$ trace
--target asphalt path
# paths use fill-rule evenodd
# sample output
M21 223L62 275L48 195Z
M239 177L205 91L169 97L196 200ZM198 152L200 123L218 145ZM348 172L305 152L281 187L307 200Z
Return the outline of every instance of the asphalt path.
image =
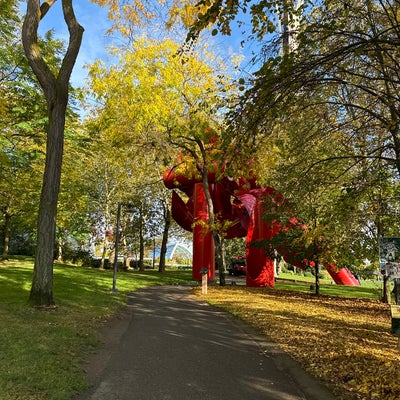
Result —
M128 305L123 314L112 320L104 329L103 336L108 337L99 351L88 360L87 370L90 388L74 399L78 400L262 400L335 400L330 391L309 375L294 361L273 343L260 336L248 326L229 314L207 304L189 293L190 286L160 286L139 290L130 295Z

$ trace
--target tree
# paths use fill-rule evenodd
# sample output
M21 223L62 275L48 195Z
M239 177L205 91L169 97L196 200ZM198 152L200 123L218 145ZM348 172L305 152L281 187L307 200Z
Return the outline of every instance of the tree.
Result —
M160 193L161 182L158 157L160 157L155 147L140 138L141 132L139 127L135 131L135 125L131 125L127 116L122 116L126 125L122 126L118 123L120 114L110 104L98 106L91 114L87 127L95 139L90 147L91 156L88 157L85 174L89 185L89 199L90 213L98 238L102 235L102 265L112 249L109 235L110 231L115 232L116 210L117 204L121 202L122 219L121 224L122 228L121 243L125 245L120 247L121 253L136 253L133 243L136 240L140 247L138 251L141 268L143 268L144 247L150 236L155 237L155 226L160 226L160 220L154 210L154 206ZM129 221L122 220L129 215Z
M164 227L162 235L162 239L160 251L159 272L165 272L166 266L166 261L167 245L172 219L171 206L169 198L169 193L164 195L166 196L161 199L162 211L164 222Z
M12 19L4 26L0 24L4 40L0 45L0 90L2 101L0 108L0 167L0 207L3 212L4 229L3 242L3 257L7 257L9 251L23 251L23 254L33 255L30 242L35 240L35 222L39 200L40 186L40 176L43 172L43 168L46 138L44 132L47 126L46 102L36 79L26 59L20 38L20 23L18 11L13 9ZM63 44L53 38L52 32L48 32L40 43L43 54L51 68L56 68L60 61L58 57L63 48ZM12 5L12 2L3 2L2 4ZM24 228L25 235L21 234Z
M57 216L56 241L58 245L57 260L75 260L78 253L82 250L82 254L87 253L87 244L89 240L91 224L90 224L88 211L90 180L85 180L86 176L86 172L89 164L91 139L88 131L84 129L77 115L70 109L67 114L65 136L65 142L60 191L59 196ZM71 97L75 94L72 92Z
M32 285L29 300L33 305L48 306L54 304L53 293L53 266L56 223L57 203L60 185L64 138L65 119L68 100L70 76L80 48L83 33L83 29L76 20L71 0L62 0L62 7L64 19L68 27L70 36L68 47L60 68L57 73L51 69L42 54L38 36L38 26L56 0L45 1L41 5L39 0L27 0L27 10L24 20L22 32L22 41L27 59L43 91L47 103L48 121L45 167L39 209L37 229L37 246Z
M261 68L247 97L248 105L240 109L240 121L244 122L250 135L259 134L271 137L267 132L271 125L265 116L274 119L286 116L286 126L280 125L281 131L286 131L300 109L318 115L320 109L325 110L320 121L328 120L316 133L314 129L312 135L302 133L304 140L300 148L307 155L305 144L311 137L339 141L340 148L333 148L327 153L322 152L315 157L308 157L308 177L317 173L321 168L341 166L341 181L336 183L338 189L342 186L347 194L337 197L351 205L352 217L347 212L347 219L341 220L343 227L353 234L357 231L364 234L363 244L368 243L370 236L375 242L382 229L374 221L382 220L383 214L377 214L363 225L355 225L362 219L354 216L366 209L365 202L372 194L373 184L382 187L379 183L382 168L388 169L391 184L394 188L398 186L399 167L398 130L399 123L395 105L398 101L398 59L395 55L397 51L398 26L396 20L398 5L392 2L362 2L352 5L338 1L319 3L306 18L299 36L299 45L296 52L285 57L270 58ZM336 218L342 214L339 207L341 203L337 201ZM374 234L368 229L374 226ZM349 250L354 246L347 244ZM391 217L392 223L397 219Z
M398 5L391 2L362 2L351 6L345 2L337 1L319 2L305 18L298 36L298 46L295 52L289 54L285 57L271 57L262 65L253 82L253 86L243 98L243 107L239 107L240 121L249 135L259 134L266 135L266 115L273 118L279 109L281 113L293 104L301 105L301 109L317 107L324 103L331 122L330 133L342 131L352 145L347 147L352 153L348 155L358 162L379 160L398 170L398 150L397 115L393 108L397 101L398 67L396 40L398 36L398 27L395 22ZM266 114L272 107L274 112Z
M209 150L213 147L208 141L214 135L213 127L218 127L221 119L218 113L222 101L218 96L225 90L224 106L229 100L229 89L228 78L221 75L216 75L213 68L218 63L208 54L208 64L193 53L188 59L179 56L179 45L170 40L160 41L141 39L133 44L132 49L120 54L120 64L107 68L99 62L91 68L92 89L101 104L101 121L107 121L110 136L114 143L122 142L125 147L131 148L132 158L145 148L147 153L141 157L140 168L145 162L159 175L176 156L176 149L184 154L185 160L189 160L195 170L201 171L201 179L207 193L207 172L211 154ZM141 172L133 174L144 179L142 185L149 180ZM217 223L210 222L211 229L217 233ZM213 206L209 195L209 213L213 214ZM219 152L214 146L213 157ZM147 166L144 171L149 171Z
M233 148L249 149L245 156L262 148L268 140L271 171L277 172L273 165L279 152L284 153L288 160L281 160L275 184L284 189L286 181L297 187L294 177L317 193L322 189L327 193L323 214L319 213L326 232L334 220L341 229L341 234L332 234L331 238L347 238L341 242L333 241L336 254L342 256L342 261L353 262L369 249L376 249L376 236L382 232L377 221L388 220L389 214L383 215L378 213L362 223L362 211L373 210L373 185L382 188L379 184L382 168L388 169L392 188L397 190L399 179L399 116L397 109L399 88L397 51L399 34L398 21L399 3L391 1L363 1L352 3L335 1L314 1L308 8L295 1L274 1L249 4L245 1L226 4L219 0L211 4L200 1L198 19L189 33L189 39L196 38L201 30L214 23L219 31L229 34L231 24L241 10L250 9L255 37L264 42L264 52L256 60L260 62L258 71L248 83L249 87L232 114L231 125L233 135L228 135L226 141L235 142ZM295 46L289 51L279 51L289 34L296 37ZM309 147L326 141L326 150L318 145L319 154ZM297 30L275 28L280 25L297 26ZM301 197L296 202L297 208L304 209ZM314 128L305 122L305 117L314 124ZM293 178L285 181L291 169ZM393 227L397 218L390 218ZM317 121L312 115L320 116ZM357 247L354 242L363 243ZM370 252L370 258L377 257Z

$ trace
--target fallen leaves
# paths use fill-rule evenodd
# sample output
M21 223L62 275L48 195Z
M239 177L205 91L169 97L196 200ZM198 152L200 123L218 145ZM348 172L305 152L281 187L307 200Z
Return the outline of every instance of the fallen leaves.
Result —
M230 312L257 328L263 334L274 341L285 351L300 363L304 368L333 389L341 400L400 400L400 354L398 348L398 338L390 334L390 310L388 305L377 301L324 296L316 297L311 294L264 288L237 287L209 287L205 300ZM200 290L196 291L200 297Z

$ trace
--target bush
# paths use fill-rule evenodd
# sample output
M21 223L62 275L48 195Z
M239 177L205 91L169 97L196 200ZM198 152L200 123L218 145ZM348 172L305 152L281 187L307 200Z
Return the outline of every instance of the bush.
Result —
M96 268L100 268L101 266L101 258L97 257L87 257L82 264L83 267ZM104 261L104 269L110 269L111 267L111 263L110 263L108 258L107 257Z
M79 264L84 265L89 262L90 258L91 260L91 255L89 251L80 249L75 249L69 246L64 246L63 249L62 259L66 262L71 262L74 264Z
M143 261L143 266L145 269L149 269L153 268L152 261L153 260L146 259L144 260ZM139 269L139 260L137 260L131 259L129 264L130 268L137 269Z
M20 255L30 256L34 256L36 245L35 239L29 234L19 234L21 235L16 235L10 238L9 249L9 254ZM4 238L1 236L1 243L3 243ZM1 247L1 252L4 249Z

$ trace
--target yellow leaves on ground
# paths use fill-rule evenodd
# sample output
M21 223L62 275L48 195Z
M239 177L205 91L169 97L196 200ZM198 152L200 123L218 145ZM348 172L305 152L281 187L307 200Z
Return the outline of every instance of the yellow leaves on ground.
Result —
M210 303L227 310L260 330L266 337L270 338L295 359L308 371L325 383L343 400L392 400L400 398L400 354L397 348L399 339L390 334L390 311L388 305L376 301L327 297L265 288L210 287L206 299Z

